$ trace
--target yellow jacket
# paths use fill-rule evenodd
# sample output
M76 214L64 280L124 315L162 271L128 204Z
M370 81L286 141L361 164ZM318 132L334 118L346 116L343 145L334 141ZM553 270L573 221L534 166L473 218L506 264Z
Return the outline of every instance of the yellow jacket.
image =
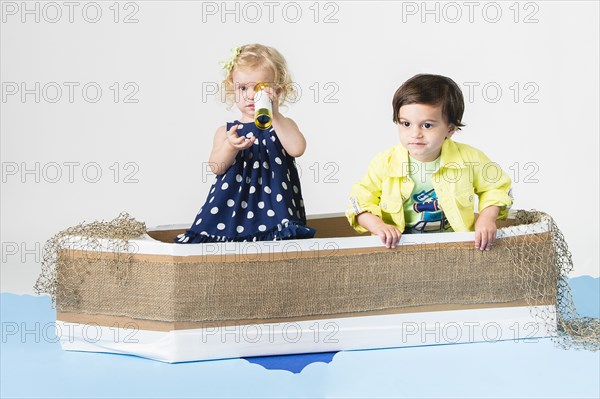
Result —
M455 142L448 138L444 141L441 151L440 167L431 177L432 184L436 192L439 203L454 231L474 231L474 194L479 198L479 212L490 206L502 207L498 219L505 219L512 203L510 178L482 152L468 145ZM379 154L371 161L365 176L353 185L350 196L350 204L345 212L350 224L360 233L368 231L357 223L356 216L363 212L369 212L379 217L387 224L395 225L402 232L406 226L402 204L410 198L414 185L409 176L409 153L400 143Z

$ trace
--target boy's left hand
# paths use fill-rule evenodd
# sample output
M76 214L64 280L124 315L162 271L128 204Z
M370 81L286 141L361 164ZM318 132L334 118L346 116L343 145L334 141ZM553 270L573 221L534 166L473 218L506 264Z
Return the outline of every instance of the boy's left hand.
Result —
M496 226L496 221L500 208L496 206L491 206L482 210L475 224L475 247L480 250L490 250L496 238L497 227Z

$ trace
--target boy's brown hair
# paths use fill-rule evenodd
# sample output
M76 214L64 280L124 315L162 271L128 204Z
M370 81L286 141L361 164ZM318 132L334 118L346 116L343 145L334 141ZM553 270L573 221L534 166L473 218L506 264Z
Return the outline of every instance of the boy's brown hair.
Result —
M465 125L461 123L464 110L464 101L462 92L458 85L451 79L445 76L428 74L419 74L414 76L402 84L397 90L394 95L392 103L393 109L393 119L394 123L399 123L399 110L403 105L414 104L425 104L434 106L442 104L442 114L446 118L446 122L455 126L458 130Z

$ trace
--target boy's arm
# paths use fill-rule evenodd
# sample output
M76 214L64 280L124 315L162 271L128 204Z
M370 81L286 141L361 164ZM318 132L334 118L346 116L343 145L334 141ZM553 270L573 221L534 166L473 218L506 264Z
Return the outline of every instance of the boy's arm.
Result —
M500 207L492 205L482 210L475 224L475 247L480 250L490 250L492 245L496 238L497 227L496 224L496 220L500 211Z
M508 211L512 205L511 187L512 183L510 177L501 169L499 165L493 162L484 154L480 153L480 157L474 176L474 186L475 192L479 199L478 209L480 214L487 208L491 206L495 206L499 207L498 219L505 219L508 215Z
M512 204L511 187L512 183L510 177L502 170L498 164L494 163L484 154L480 153L480 158L476 171L474 181L474 189L479 198L479 216L475 224L475 248L482 250L489 250L496 239L497 228L496 223L496 219L506 219L509 210Z
M395 248L400 239L401 233L395 226L385 224L382 219L368 212L363 212L357 216L357 222L373 234L379 236L383 244L388 248Z
M360 180L353 185L350 195L350 204L345 212L349 222L356 231L363 233L368 231L380 237L383 243L389 248L393 248L398 243L401 233L395 226L385 224L381 218L381 210L379 206L382 189L382 183L387 166L387 158L386 153L379 153L370 163L366 175Z

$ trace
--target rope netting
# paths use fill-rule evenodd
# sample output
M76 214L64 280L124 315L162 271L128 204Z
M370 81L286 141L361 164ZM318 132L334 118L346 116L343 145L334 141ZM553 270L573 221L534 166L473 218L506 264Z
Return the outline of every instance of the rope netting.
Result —
M145 223L137 221L127 213L123 212L111 221L96 221L89 223L82 222L78 225L70 227L59 232L47 241L44 246L41 268L41 272L34 286L34 290L38 295L49 294L54 305L57 301L57 264L63 256L78 257L79 261L74 266L60 272L80 274L86 269L77 266L99 256L104 252L112 255L105 259L106 266L112 269L120 282L124 283L127 279L128 265L135 250L129 243L129 240L144 235L147 231ZM69 301L68 296L62 296L60 300Z
M567 276L573 269L572 257L563 235L553 219L545 212L520 210L515 213L516 225L499 229L499 236L508 243L510 261L525 293L525 299L534 317L544 322L555 343L562 348L584 349L594 351L600 349L600 319L580 316L576 310ZM137 221L126 213L122 213L112 221L84 223L66 229L56 234L45 244L40 275L34 287L37 294L49 294L54 303L66 304L79 300L77 283L90 275L89 264L101 265L111 271L119 284L127 284L130 261L137 249L130 244L130 240L146 234L145 223ZM57 292L58 278L57 265L65 255L69 257L69 262L62 262L69 267L60 267L60 274L69 274L70 288L68 292ZM540 233L531 227L539 223L548 224L552 245L539 245L535 238ZM533 240L518 239L525 233L532 233ZM546 306L549 297L556 306ZM549 268L548 261L553 263Z

